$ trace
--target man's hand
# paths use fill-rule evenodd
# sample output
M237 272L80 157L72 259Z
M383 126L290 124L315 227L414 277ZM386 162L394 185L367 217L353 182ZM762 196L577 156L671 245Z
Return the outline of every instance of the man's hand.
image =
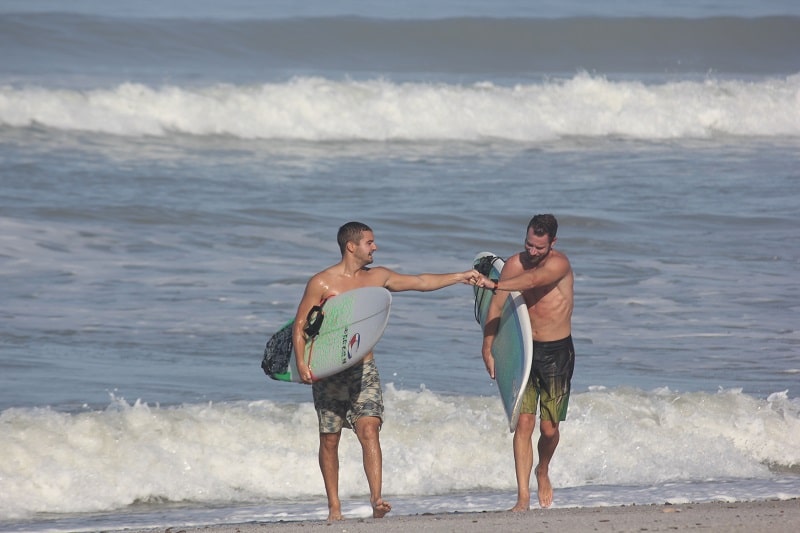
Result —
M482 274L478 273L478 277L476 281L475 285L481 288L487 288L492 291L496 287L497 283L486 276Z
M465 284L472 285L476 285L480 279L481 275L477 270L473 269L472 270L461 273L461 282Z
M310 368L307 364L298 362L297 366L298 370L298 373L302 383L309 384L313 384L313 377Z
M489 350L483 349L483 358L485 365L487 371L491 379L495 380L495 361L490 349Z

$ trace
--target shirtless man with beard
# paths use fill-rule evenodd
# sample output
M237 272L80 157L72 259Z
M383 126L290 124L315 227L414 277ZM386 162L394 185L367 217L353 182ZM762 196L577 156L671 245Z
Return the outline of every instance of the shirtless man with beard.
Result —
M533 335L533 361L530 379L523 400L518 424L513 439L513 446L518 492L517 502L511 511L526 511L530 509L530 477L533 465L533 448L532 439L538 402L540 413L540 434L537 447L539 459L535 471L538 487L538 500L542 508L548 508L553 502L553 491L549 475L549 465L559 441L559 423L566 419L575 356L571 333L574 275L567 256L554 249L558 225L554 215L541 214L533 217L528 224L524 250L506 261L497 284L483 275L477 285L495 291L484 329L482 353L488 374L494 379L495 369L491 348L496 335L502 306L508 291L521 291L528 307Z

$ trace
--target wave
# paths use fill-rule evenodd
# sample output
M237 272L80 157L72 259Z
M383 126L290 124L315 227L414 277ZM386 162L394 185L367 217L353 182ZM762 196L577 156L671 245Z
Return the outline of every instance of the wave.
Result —
M505 87L488 82L465 85L437 83L395 83L387 80L337 81L314 77L296 78L284 83L249 85L220 84L202 87L165 85L158 88L129 82L111 88L85 90L0 86L0 126L20 128L33 127L126 136L221 135L244 139L282 139L315 142L338 141L480 141L490 139L525 142L537 142L575 136L655 139L706 138L717 136L800 136L800 75L754 82L712 79L651 84L633 81L616 81L583 73L571 78Z
M432 73L491 74L572 73L581 70L601 72L694 73L714 72L769 75L786 75L800 72L800 16L777 16L753 18L717 17L696 19L631 17L627 18L582 17L555 19L519 18L451 18L428 20L397 20L351 17L299 18L272 20L211 20L120 18L59 14L0 14L0 49L4 49L4 71L14 73L119 70L140 75L155 70L188 76L212 70L258 73L261 77L282 69L315 73L337 71L352 73Z
M136 503L194 502L203 504L301 500L321 497L322 487L317 474L317 420L311 403L281 404L268 401L196 404L166 407L114 398L105 410L65 413L45 408L12 408L0 413L0 470L3 474L0 495L0 519L24 519L38 513L98 512L124 508ZM558 454L562 458L551 474L557 486L618 485L638 486L715 479L772 479L774 470L788 471L800 464L800 404L779 392L762 401L737 391L678 394L667 390L601 389L573 395ZM388 417L381 436L386 468L383 492L395 495L441 495L477 490L514 491L511 439L498 398L440 396L427 390L403 391L388 385L385 392ZM342 440L342 497L361 494L363 477L357 440L348 434ZM479 456L481 468L474 468Z

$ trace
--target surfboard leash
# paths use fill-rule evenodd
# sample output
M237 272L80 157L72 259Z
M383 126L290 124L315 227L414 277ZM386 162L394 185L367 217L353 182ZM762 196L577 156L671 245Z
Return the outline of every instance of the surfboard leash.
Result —
M319 333L324 319L324 312L323 307L327 300L327 298L321 301L319 305L313 306L309 311L306 318L306 325L303 331L310 340L308 351L309 355L307 364L308 364L310 370L313 351L314 341ZM312 372L312 380L315 381L314 377Z
M310 309L306 319L306 325L303 332L310 338L313 338L317 336L321 328L324 317L324 313L321 305L314 306Z

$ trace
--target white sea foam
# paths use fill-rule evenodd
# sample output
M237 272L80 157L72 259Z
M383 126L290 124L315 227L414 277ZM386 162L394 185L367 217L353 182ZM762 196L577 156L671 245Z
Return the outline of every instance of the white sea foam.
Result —
M316 456L316 417L310 403L280 404L268 401L196 404L165 408L113 397L106 410L63 413L46 408L5 410L0 416L0 469L4 491L0 492L0 517L17 520L42 512L70 513L118 510L133 504L159 501L246 505L253 502L318 499L322 496ZM800 404L779 393L764 401L736 392L676 394L665 389L650 391L619 389L596 390L574 396L551 474L556 486L577 488L598 485L656 485L730 479L755 480L768 488L773 475L767 466L786 468L800 464ZM403 392L389 385L386 394L388 416L383 432L385 494L407 497L435 497L475 491L513 491L514 483L510 438L497 397L442 396L423 389ZM356 437L347 433L342 440L341 490L345 498L357 497L366 490ZM655 499L667 497L656 491Z
M748 136L800 136L800 75L754 82L731 80L682 81L650 85L635 81L617 81L581 73L572 78L525 85L503 86L488 82L469 85L434 83L397 83L379 79L368 81L337 81L316 77L296 78L285 83L240 86L227 84L200 87L168 86L154 87L131 82L107 89L82 90L3 86L0 90L0 124L15 127L35 126L129 136L182 134L197 135L224 135L246 139L284 139L314 141L351 140L468 140L501 139L524 142L537 142L573 136L605 137L618 136L642 139L704 138L721 135Z

